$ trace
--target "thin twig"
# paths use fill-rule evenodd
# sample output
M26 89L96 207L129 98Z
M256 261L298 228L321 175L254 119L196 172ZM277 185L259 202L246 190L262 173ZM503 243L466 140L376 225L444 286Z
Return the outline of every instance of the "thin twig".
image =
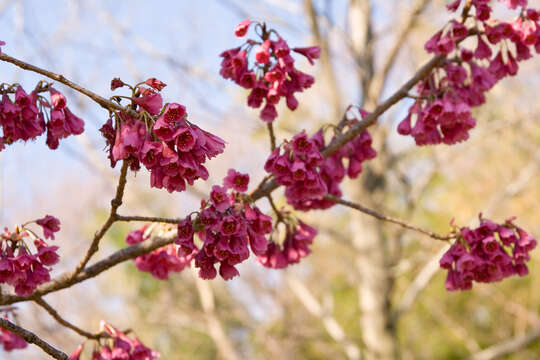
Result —
M132 216L125 216L116 214L115 219L117 221L122 221L126 222L135 221L148 222L163 223L178 224L181 220L182 219L167 218L161 217L139 216L134 215Z
M117 210L121 206L125 187L127 180L127 172L129 163L127 161L123 161L115 196L111 202L111 209L108 218L101 228L95 235L89 248L83 259L75 269L72 274L72 277L75 277L86 265L91 258L98 250L100 241L108 230L116 220Z
M271 150L272 152L276 147L276 139L272 122L268 122L270 123L267 123L267 126L270 138Z
M334 202L354 209L383 221L390 222L411 230L413 230L424 234L434 239L446 241L456 238L456 234L452 233L442 235L419 227L403 220L382 214L374 210L365 207L361 205L350 201L344 200L338 197L331 195L325 195L325 198L334 201Z
M536 341L540 338L540 326L535 328L528 333L524 335L515 337L506 341L500 343L487 348L473 355L468 359L473 360L493 360L518 351L522 349Z
M46 310L57 322L66 327L74 331L78 334L89 339L98 339L103 336L99 334L93 334L82 329L74 325L63 318L59 314L51 305L46 302L40 297L35 299L35 302Z
M40 338L35 334L19 326L14 324L6 319L0 318L0 327L18 335L22 338L28 343L34 344L41 348L44 352L48 354L55 359L62 360L69 360L68 355L49 344Z
M0 55L0 60L11 63L23 69L38 73L56 81L60 82L69 87L87 96L104 108L108 110L113 109L128 113L134 117L138 117L139 115L136 111L122 106L107 99L106 99L91 91L86 89L79 85L69 80L62 75L46 70L12 57L2 52Z
M380 72L375 75L366 90L367 94L366 104L369 106L376 103L387 81L389 72L395 63L397 56L405 43L407 38L414 26L418 17L423 11L430 0L418 0L413 6L406 19L402 24L394 43L390 50L385 57L386 60Z

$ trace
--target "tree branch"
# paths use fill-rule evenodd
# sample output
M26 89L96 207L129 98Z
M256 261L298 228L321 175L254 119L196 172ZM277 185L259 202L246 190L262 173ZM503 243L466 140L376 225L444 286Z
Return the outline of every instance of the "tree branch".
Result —
M28 296L4 295L0 295L0 305L7 305L23 301L34 300L49 293L70 287L73 285L94 277L116 265L123 262L150 252L156 249L172 243L176 240L176 232L172 232L169 236L152 238L120 250L100 261L82 270L73 278L70 273L62 274L57 278L39 286L34 293Z
M496 359L501 357L515 352L524 348L534 342L540 338L540 325L528 333L524 335L515 337L506 341L500 343L487 348L473 355L468 359L473 360L491 360Z
M396 224L402 227L422 233L434 239L443 241L447 241L455 238L456 234L452 233L443 235L424 229L400 219L385 215L356 203L350 201L344 200L332 195L325 195L325 199L326 198L335 202L336 203L355 209L370 216L374 217L380 220Z
M57 322L66 327L74 331L78 334L89 339L98 339L103 336L100 334L93 334L86 331L74 325L61 317L57 311L40 297L34 299L36 303L47 311Z
M100 241L108 230L116 220L117 210L122 203L122 200L127 179L127 172L129 163L127 161L123 161L115 196L111 202L111 209L108 218L101 228L95 235L91 244L86 254L77 267L76 267L71 276L74 277L85 267L91 258L98 250Z
M128 222L132 221L149 222L161 223L178 224L181 220L182 219L167 218L161 217L139 216L134 215L132 216L128 216L118 215L118 213L115 217L116 221L121 221Z
M139 115L136 111L124 107L100 96L92 91L88 90L64 77L63 75L54 73L31 64L22 61L12 57L2 52L0 55L0 60L14 64L16 66L26 70L38 73L63 84L87 96L107 110L113 109L128 113L134 117L139 117Z
M0 318L0 327L18 335L22 338L28 343L34 344L41 348L44 352L48 354L55 359L62 360L69 360L68 355L61 351L57 349L43 340L33 333L27 330L12 323L6 319Z

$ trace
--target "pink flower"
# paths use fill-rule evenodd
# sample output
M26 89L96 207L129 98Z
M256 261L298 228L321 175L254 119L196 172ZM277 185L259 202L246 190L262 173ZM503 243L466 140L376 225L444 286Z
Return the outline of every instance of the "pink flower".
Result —
M38 251L36 255L42 264L46 266L51 266L56 264L59 260L59 255L55 252L58 250L59 246L48 246L43 240L35 239L34 243Z
M110 87L111 91L113 91L118 88L122 87L126 85L123 81L120 80L120 78L113 78L111 81Z
M260 114L261 119L266 122L270 123L274 121L274 119L278 116L277 111L274 105L267 102L265 107L262 110Z
M146 84L151 87L158 91L161 91L164 87L168 86L165 83L153 77L146 80L145 83Z
M297 47L292 49L293 51L298 53L306 57L311 65L315 65L313 59L319 59L321 51L321 48L318 46L311 46L313 47L309 47L299 48Z
M40 219L36 220L36 223L42 227L45 239L50 238L53 240L55 239L54 233L59 231L60 229L60 221L56 218L50 215L46 215L45 217Z
M133 102L141 107L145 110L152 115L156 115L160 113L162 106L162 99L161 94L157 93L150 92L149 94L139 97L133 98Z
M236 36L238 37L242 37L246 35L247 32L252 21L248 19L245 19L237 25L234 31Z
M84 343L79 345L78 345L74 352L70 355L69 360L79 360L81 355L84 348Z
M51 103L53 106L54 110L59 110L63 109L66 105L66 99L64 95L59 92L55 89L51 87L49 90L50 92L51 99Z
M2 52L1 51L1 47L5 45L6 43L5 42L0 40L0 55Z
M227 175L224 179L223 184L226 189L232 188L239 192L243 192L247 191L248 186L249 182L249 175L240 173L233 169L229 169Z
M229 197L228 197L226 192L226 188L221 187L216 185L214 185L210 194L210 199L218 211L223 212L229 208L231 204Z
M270 59L270 52L271 44L270 40L265 40L261 46L258 49L255 54L256 61L261 64L265 64L269 63Z

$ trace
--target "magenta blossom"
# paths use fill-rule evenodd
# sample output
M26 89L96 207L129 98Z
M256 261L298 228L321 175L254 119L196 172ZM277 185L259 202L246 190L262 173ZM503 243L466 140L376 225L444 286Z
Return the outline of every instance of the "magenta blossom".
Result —
M45 238L49 238L53 240L55 239L54 233L59 231L60 229L60 222L56 217L49 215L44 216L46 217L36 220L36 223L42 227L44 235Z

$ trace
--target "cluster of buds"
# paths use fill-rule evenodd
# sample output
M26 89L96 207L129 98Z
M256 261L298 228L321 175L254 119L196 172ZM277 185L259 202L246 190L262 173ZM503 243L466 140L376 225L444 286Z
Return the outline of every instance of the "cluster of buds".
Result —
M489 90L500 80L507 76L514 76L518 71L518 62L532 58L531 46L540 54L540 37L539 14L537 10L527 8L527 1L506 0L506 5L511 9L522 7L519 16L512 21L502 21L491 18L491 6L487 0L472 0L470 11L474 11L474 21L469 26L467 21L462 22L452 21L442 30L435 34L425 45L426 50L437 55L444 55L448 58L434 69L428 78L417 85L418 94L405 119L400 122L398 129L399 134L413 136L417 145L444 144L451 145L468 139L470 130L475 127L476 121L471 115L471 108L485 104L485 93ZM471 36L476 36L476 45L470 49L463 45L462 40ZM447 7L452 11L456 11L463 1L457 0Z
M290 142L286 142L281 146L276 148L271 154L267 160L264 167L266 171L274 175L275 181L279 184L285 186L285 193L288 203L296 208L305 209L305 203L315 199L320 199L329 192L327 187L319 171L319 167L323 164L324 160L317 145L313 139L309 139L304 130L302 132L294 136Z
M84 121L73 114L68 107L65 96L48 84L40 82L33 91L28 95L20 85L16 84L10 86L0 85L0 94L2 98L0 104L0 125L3 133L0 139L0 152L7 146L19 140L25 141L33 140L47 132L46 143L51 150L59 147L59 140L72 135L80 135L84 130ZM47 91L50 93L50 101L40 94ZM11 99L10 93L14 94Z
M187 266L188 266L192 259L192 255L184 256L179 256L174 245L170 244L151 252L135 258L134 261L138 269L144 272L148 272L157 279L166 280L171 272L180 272ZM126 238L126 242L130 245L134 245L150 238L152 229L145 225L141 228L130 232Z
M0 283L5 283L13 286L17 295L26 296L32 294L36 287L41 284L50 280L50 267L59 261L59 256L57 253L58 246L50 246L27 227L30 221L21 227L17 227L13 233L9 232L7 228L4 229L4 233L0 234ZM60 230L58 219L48 215L45 217L34 222L43 228L44 237L54 239L54 233ZM33 252L25 240L29 237L33 239L35 251Z
M142 344L138 338L129 337L126 333L119 330L102 320L100 324L100 337L96 342L92 354L92 359L97 360L153 360L159 358L160 354L156 351L149 348ZM81 356L83 352L85 343L79 345L75 351L70 355L69 360L80 360Z
M8 330L2 328L0 331L0 344L4 351L9 352L16 349L22 349L26 348L28 344L23 338L16 334ZM0 309L1 316L8 321L10 317L14 320L18 320L15 312L16 308L12 307L7 307Z
M445 287L448 291L459 290L471 290L473 281L485 283L497 282L507 277L514 275L524 276L528 274L527 262L530 258L529 252L536 247L537 241L529 234L514 224L511 218L501 225L480 217L480 226L474 230L467 227L461 228L458 239L440 260L440 266L448 271Z
M318 234L316 229L300 221L294 221L296 222L286 223L286 231L285 238L280 245L278 242L270 242L265 252L257 257L258 261L264 266L269 268L280 269L285 268L291 264L299 263L300 260L310 254L311 251L309 247L313 242L313 238Z
M195 265L199 269L199 276L204 279L213 279L218 275L214 264L219 264L219 275L226 280L231 279L239 274L235 266L248 258L250 254L249 248L256 255L263 255L267 249L268 243L266 236L272 231L272 218L262 213L257 207L248 203L244 193L247 189L249 176L231 169L223 182L224 186L213 186L210 196L210 201L202 201L200 213L193 222L190 215L179 224L177 245L181 246L178 251L179 256L188 256L194 254ZM194 238L195 231L203 244L199 247L195 245Z
M182 105L175 103L167 104L162 110L162 99L159 92L166 84L152 77L145 82L132 87L132 106L139 113L140 117L134 117L125 112L116 113L114 123L112 118L100 129L109 147L109 158L113 168L118 160L129 161L130 167L134 171L139 170L141 162L150 171L151 177L151 187L167 189L169 192L186 190L186 182L191 185L199 178L206 180L209 175L207 170L204 166L205 161L214 157L223 152L225 143L222 139L201 129L187 120L186 108ZM110 88L115 88L126 85L119 79L114 79Z
M294 94L309 88L315 82L313 77L295 68L294 59L291 55L291 50L306 57L311 65L315 64L313 59L318 59L321 51L319 47L296 48L290 49L286 41L273 29L267 29L266 24L251 21L246 19L235 28L236 37L244 37L253 23L259 40L248 39L242 46L224 51L220 56L223 58L220 73L223 78L230 79L244 88L251 90L247 99L248 107L259 108L265 102L259 117L266 122L273 122L277 115L276 105L280 102L281 98L285 98L287 107L291 110L295 110L299 103ZM250 64L250 52L255 50L254 61Z

